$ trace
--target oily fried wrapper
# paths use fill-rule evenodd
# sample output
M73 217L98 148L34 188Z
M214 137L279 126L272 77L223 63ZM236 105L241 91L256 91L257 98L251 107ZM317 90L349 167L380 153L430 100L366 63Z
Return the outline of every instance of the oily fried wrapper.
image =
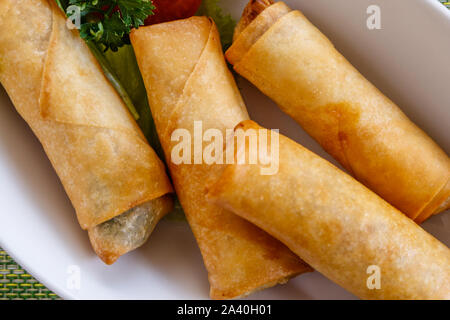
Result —
M450 250L407 217L354 179L325 160L293 141L275 132L271 134L252 121L244 121L236 127L245 132L267 132L267 147L271 155L272 139L278 138L279 155L277 172L272 175L262 175L261 170L266 165L256 164L230 164L210 189L208 196L210 200L250 221L281 241L319 272L356 295L365 299L450 299ZM247 143L245 147L237 148L236 159L244 159L260 149ZM375 268L380 272L380 289L370 289L370 285L376 285L376 281L370 278ZM259 134L259 144L263 135Z
M448 209L450 205L450 160L446 153L430 138L407 118L405 114L357 71L334 47L332 43L297 10L293 11L284 3L265 0L252 0L247 6L235 34L235 41L226 54L227 58L237 72L246 78L277 103L281 109L292 117L357 179L417 222L422 222L432 215Z
M149 219L156 219L153 214L167 205L162 206L157 210L144 205L172 191L164 166L148 143L118 95L103 74L100 67L76 31L70 31L66 26L66 20L54 1L40 0L1 0L0 8L0 81L8 93L17 110L30 126L42 144L66 191L76 211L81 227L89 230L126 212L142 205ZM102 252L101 242L97 241L96 252ZM119 250L116 255L122 254L126 250ZM97 232L97 237L103 236Z
M88 230L89 237L93 248L97 254L105 263L110 264L114 263L120 256L137 248L145 243L161 218L173 209L173 198L169 194L153 200L133 208L124 213L93 228Z
M224 166L219 164L194 163L196 151L192 149L189 158L192 164L176 164L172 158L172 151L178 143L170 138L176 129L184 129L190 134L194 143L194 121L200 121L204 131L214 128L226 136L226 129L231 129L242 120L248 119L247 111L233 78L225 63L217 30L213 22L205 17L194 17L189 19L141 28L132 32L131 39L144 80L160 140L164 149L173 182L182 206L199 245L209 277L212 298L217 299L235 298L247 295L254 291L288 281L286 279L311 269L282 244L269 236L264 232L230 212L207 202L205 198L207 181L215 180ZM221 141L217 153L222 155L223 145Z

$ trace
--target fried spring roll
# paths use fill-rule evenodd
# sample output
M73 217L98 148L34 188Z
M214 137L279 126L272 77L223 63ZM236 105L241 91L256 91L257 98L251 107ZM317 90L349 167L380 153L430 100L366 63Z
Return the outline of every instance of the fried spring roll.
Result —
M267 147L271 153L272 139L279 138L279 171L273 175L261 175L261 169L264 165L247 163L228 165L220 178L210 188L208 196L214 203L234 212L258 226L281 241L319 272L359 297L366 299L450 299L450 250L407 217L354 179L331 164L293 141L276 133L267 134ZM237 147L235 164L239 158L244 159L259 149L247 143L245 147ZM252 130L258 134L259 130L266 131L251 121L243 121L237 128L247 133ZM374 271L379 270L379 281L370 277ZM259 134L259 144L263 135Z
M114 263L119 257L141 246L146 242L160 220L173 209L173 197L169 195L165 195L137 206L111 219L88 230L90 241L94 250L97 254L105 263L110 264Z
M251 82L279 105L282 110L292 117L329 153L340 162L348 172L397 208L419 223L431 216L450 208L450 160L446 153L430 138L407 118L405 114L357 71L334 47L332 43L297 10L293 11L282 2L273 3L268 0L252 0L246 8L236 31L234 43L225 55L237 72Z
M172 189L163 164L149 145L125 105L103 74L100 67L76 31L70 31L66 26L66 20L54 1L40 0L1 0L0 5L0 81L8 93L17 110L40 140L76 211L81 228L88 230L95 251L106 263L111 264L121 255L141 245L147 238L156 223L171 207L172 200L168 194Z
M193 18L141 28L132 32L131 39L147 90L150 104L158 133L168 162L171 176L180 201L200 248L209 277L211 287L210 294L213 299L224 299L241 297L249 294L253 291L285 282L288 278L311 269L282 244L251 224L228 211L207 202L205 198L207 182L216 178L223 167L219 164L207 164L202 161L195 164L196 151L189 145L188 161L178 164L173 160L172 151L179 142L172 135L176 129L186 130L195 142L194 121L200 121L203 130L218 129L225 137L227 128L231 129L241 121L249 117L232 75L228 69L224 59L217 30L213 22L205 17L193 17Z

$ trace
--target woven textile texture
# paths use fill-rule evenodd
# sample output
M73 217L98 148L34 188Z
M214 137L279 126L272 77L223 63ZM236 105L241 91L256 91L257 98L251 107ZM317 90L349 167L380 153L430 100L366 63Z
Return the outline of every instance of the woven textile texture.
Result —
M440 2L448 8L450 9L450 1L444 0L439 0Z
M7 253L0 248L0 300L19 299L60 299L57 295L48 290L45 286L41 284L36 280L16 263L13 260Z

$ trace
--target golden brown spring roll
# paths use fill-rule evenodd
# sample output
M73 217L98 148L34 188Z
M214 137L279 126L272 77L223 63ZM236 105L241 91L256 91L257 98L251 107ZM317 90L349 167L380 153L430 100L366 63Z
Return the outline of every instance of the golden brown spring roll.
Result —
M433 214L450 208L450 158L394 104L367 80L334 48L333 44L298 11L293 11L282 2L273 4L268 0L252 0L248 5L236 31L234 44L226 53L227 58L237 72L251 82L279 105L281 109L294 119L357 179L417 222L422 222Z
M214 203L234 212L258 226L281 241L319 272L356 295L365 299L450 299L450 250L407 217L357 181L328 162L286 137L273 133L267 135L269 155L272 151L271 139L279 138L279 171L273 175L262 175L260 170L265 165L244 163L229 165L210 189L208 196ZM245 121L237 126L236 135L241 128L245 133L267 131L251 121ZM237 147L235 163L244 156L259 150L247 142L245 147ZM380 272L379 284L376 279L376 269ZM258 138L261 144L261 134Z
M243 219L206 201L206 184L217 176L224 166L219 164L206 165L203 161L194 165L195 150L191 150L188 163L175 164L172 157L172 149L179 143L171 137L176 129L186 129L194 140L194 121L200 121L204 131L212 128L217 129L224 134L227 128L232 128L241 121L249 117L233 77L228 69L223 56L218 33L214 24L207 17L193 17L193 18L141 28L132 32L131 39L142 75L147 89L149 100L159 137L163 147L175 189L200 248L209 277L211 287L210 296L215 299L226 299L244 296L256 290L282 283L293 276L311 269L282 244Z
M142 244L156 223L171 207L172 201L168 195L172 190L163 164L149 145L125 105L103 74L100 67L76 31L70 31L66 26L66 20L54 1L40 0L1 0L0 8L0 81L8 93L17 110L29 125L41 142L75 209L82 228L88 230L95 252L107 263L113 263L118 257ZM115 237L122 231L128 236ZM144 226L139 221L146 221Z

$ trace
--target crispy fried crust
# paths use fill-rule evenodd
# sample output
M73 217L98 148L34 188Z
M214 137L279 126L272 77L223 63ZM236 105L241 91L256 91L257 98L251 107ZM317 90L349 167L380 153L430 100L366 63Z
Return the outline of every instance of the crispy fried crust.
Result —
M295 142L281 135L274 133L268 135L267 150L271 148L271 140L278 137L279 169L275 175L261 175L260 170L265 166L258 164L235 164L227 166L221 177L210 187L208 196L213 202L233 212L255 224L285 244L318 271L361 298L368 299L450 299L450 250L412 221L357 181L328 162ZM251 121L244 121L236 129L268 131ZM380 273L380 289L371 289L369 285L374 284L372 276L376 268ZM241 153L259 152L256 148L249 149L249 143L246 148L239 148L235 159L243 158Z
M191 164L175 164L172 160L171 150L180 142L170 139L175 129L186 129L193 138L194 121L202 121L203 130L214 128L220 130L224 135L227 128L231 129L240 121L248 118L246 109L234 80L225 63L216 26L206 17L194 17L189 19L141 28L132 32L131 39L148 92L149 99L159 136L169 163L170 172L179 198L200 248L208 274L211 287L210 295L214 299L227 299L245 296L255 291L284 282L291 277L312 270L282 244L251 224L228 211L207 202L205 197L207 182L216 178L223 168L223 165ZM194 153L189 157L193 161Z
M171 192L172 188L163 164L149 145L121 99L105 77L99 65L76 31L70 31L66 26L66 20L54 1L40 0L1 0L0 8L0 81L7 91L17 110L30 126L42 144L66 191L71 200L83 229L90 229L135 207L161 197Z
M241 21L235 31L235 38L232 46L226 53L226 57L229 62L234 65L238 63L265 32L277 21L292 10L282 2L278 2L270 7L270 9L264 10L269 6L266 2L262 3L259 1L251 1L244 12ZM253 22L256 18L258 19L254 22ZM245 28L241 28L244 26L245 24Z
M335 49L332 43L297 10L292 11L282 2L255 5L252 0L242 16L242 23L234 42L226 54L228 60L239 74L245 77L279 105L282 110L292 117L357 179L417 222L424 222L429 216L450 208L450 160L446 153L429 137L406 117L399 108L368 81Z
M251 0L244 9L242 16L235 29L233 40L236 40L244 29L260 14L268 7L274 3L272 0Z

